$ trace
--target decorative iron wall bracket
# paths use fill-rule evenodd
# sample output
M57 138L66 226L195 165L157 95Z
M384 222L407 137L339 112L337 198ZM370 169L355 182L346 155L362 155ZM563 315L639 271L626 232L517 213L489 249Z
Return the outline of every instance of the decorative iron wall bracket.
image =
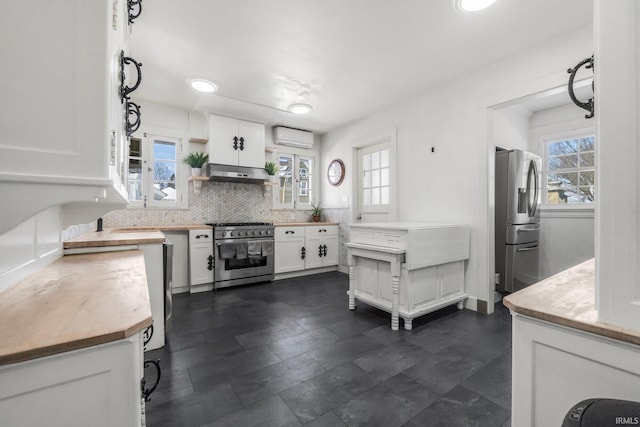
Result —
M124 56L124 51L121 51L120 58L120 86L119 91L122 104L126 98L127 101L129 98L129 94L135 91L139 86L142 80L142 75L141 70L142 64L137 62L133 58ZM137 73L137 77L134 85L130 87L126 85L125 66L131 64L135 66Z
M125 124L127 137L132 136L134 132L136 132L140 126L141 120L141 113L140 111L141 107L137 104L131 101L127 101L125 111L126 116L125 118L126 122ZM133 115L135 119L133 121L129 119Z
M156 379L153 386L150 388L146 388L146 379L144 378L141 379L141 396L145 402L149 402L151 394L154 392L160 380L161 376L161 369L160 365L159 360L148 360L144 362L144 369L152 365L156 370Z
M587 58L578 63L574 68L570 68L566 71L570 74L568 85L568 92L571 99L577 106L586 110L590 113L586 115L585 114L585 118L594 118L594 97L585 102L579 101L575 95L574 86L574 80L576 75L580 68L584 66L586 70L587 69L593 69L594 65L594 57L593 55L589 58ZM592 91L594 88L594 83L592 80Z
M140 15L142 11L142 0L127 0L128 12L128 20L129 24L133 24L135 19L137 19Z

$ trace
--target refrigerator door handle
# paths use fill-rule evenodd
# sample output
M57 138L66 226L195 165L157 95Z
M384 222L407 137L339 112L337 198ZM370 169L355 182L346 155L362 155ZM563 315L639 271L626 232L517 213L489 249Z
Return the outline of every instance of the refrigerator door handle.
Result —
M526 188L527 196L527 205L530 217L534 217L537 210L538 192L538 176L536 163L534 159L530 160L528 172L527 177L527 190ZM531 192L533 189L533 200L531 197ZM533 176L533 182L531 181Z
M519 228L515 231L518 233L525 232L536 232L540 230L540 226L533 228Z
M515 251L520 252L524 252L529 251L538 250L538 246L534 246L532 247L523 248L519 248Z

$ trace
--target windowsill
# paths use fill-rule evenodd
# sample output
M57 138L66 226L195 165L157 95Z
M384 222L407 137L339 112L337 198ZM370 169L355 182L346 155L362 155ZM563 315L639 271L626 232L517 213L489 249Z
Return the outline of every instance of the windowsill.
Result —
M540 206L540 214L541 218L594 218L595 214L595 206L587 204L566 204L558 205L544 204Z

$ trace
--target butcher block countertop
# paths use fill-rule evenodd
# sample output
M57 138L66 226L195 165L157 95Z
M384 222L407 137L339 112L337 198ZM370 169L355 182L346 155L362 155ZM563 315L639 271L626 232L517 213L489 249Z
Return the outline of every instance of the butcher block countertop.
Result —
M72 238L64 242L64 249L70 249L92 247L99 247L116 246L140 244L163 243L166 239L162 232L155 230L139 230L112 228L107 228L100 232L86 232Z
M640 345L640 331L627 329L604 323L598 321L594 302L595 294L595 263L592 259L567 270L505 297L502 303L513 312L607 337L631 343Z
M205 229L211 229L212 226L204 224L189 224L185 225L176 225L154 226L137 226L117 227L113 227L114 231L124 232L147 231L185 231Z
M128 337L152 325L152 319L143 250L101 253L65 256L0 293L0 365L18 362L118 340Z
M339 225L339 223L335 222L294 222L292 223L274 223L275 228L276 227L284 227L305 226L326 226Z

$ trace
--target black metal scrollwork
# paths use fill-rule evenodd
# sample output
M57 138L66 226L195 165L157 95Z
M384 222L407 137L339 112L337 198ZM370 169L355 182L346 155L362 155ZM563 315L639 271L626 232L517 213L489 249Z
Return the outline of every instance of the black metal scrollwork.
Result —
M570 75L568 86L568 92L571 99L577 106L586 110L590 113L586 115L585 114L585 118L594 118L594 97L585 102L579 101L575 95L574 88L574 80L577 73L580 68L584 66L586 70L587 69L593 69L594 65L594 57L593 55L589 58L587 58L578 63L575 67L567 69L567 71ZM592 91L594 88L594 83L592 80Z
M151 325L145 329L142 336L143 338L143 346L147 347L145 346L148 344L152 337L154 332L153 324Z
M233 149L236 150L238 149L238 140L237 136L234 136L233 141L234 141L233 144Z
M129 24L133 24L135 19L136 19L141 15L142 9L142 0L129 0L127 1L128 11L128 20Z
M325 256L326 258L327 254L327 245L323 245L323 256Z
M306 249L307 248L303 247L301 249L301 259L303 259L303 261L306 257Z
M128 100L126 103L126 135L129 137L133 135L133 133L137 131L140 126L141 120L141 113L140 111L141 107L137 104ZM130 120L130 116L134 116L134 121Z
M208 257L208 265L207 267L209 271L213 270L213 257L214 256L210 255Z
M119 89L121 101L122 102L129 99L129 94L136 90L139 86L142 80L142 73L141 71L142 63L139 63L132 58L124 55L124 51L121 51L120 58L120 89ZM130 87L126 85L125 66L131 64L135 66L137 73L137 77L134 85Z
M151 394L154 392L158 385L161 377L161 370L159 360L149 360L144 362L144 367L145 369L151 365L153 365L156 369L157 374L155 382L151 388L146 388L146 381L144 377L141 381L141 389L142 397L144 398L145 402L149 402Z
M244 141L245 141L243 137L240 137L239 141L240 141L239 147L242 152L244 149Z

